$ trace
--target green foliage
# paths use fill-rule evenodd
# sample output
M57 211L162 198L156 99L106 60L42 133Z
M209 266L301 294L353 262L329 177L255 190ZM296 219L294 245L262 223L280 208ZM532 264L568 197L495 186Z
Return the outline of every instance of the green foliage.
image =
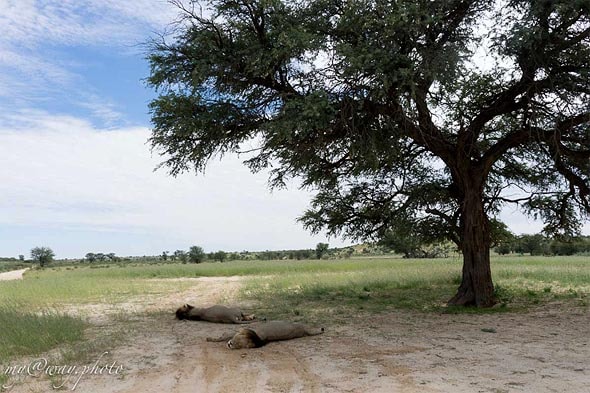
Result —
M119 261L121 261L120 260L119 256L118 258L115 253L110 253L106 254L102 253L94 253L90 252L85 255L85 257L86 261L90 263L97 262L95 261L103 262L109 260L114 262Z
M53 261L55 254L50 248L46 247L36 247L31 250L31 259L34 261L39 263L42 268L47 264Z
M186 252L182 250L176 250L173 255L173 258L176 259L180 260L182 262L186 262L188 257Z
M562 238L560 237L552 239L539 234L530 235L526 234L524 235L516 236L512 239L504 242L495 248L496 253L503 255L513 252L521 254L540 255L561 255L566 256L579 254L580 255L590 252L590 236L583 236L571 238Z
M198 246L191 246L188 252L188 258L189 262L194 263L202 263L205 258L205 254L202 248Z
M211 259L221 262L225 261L227 257L227 253L221 250L214 253L213 254Z
M413 222L400 222L391 230L387 232L379 242L380 245L397 253L402 255L406 258L428 258L447 257L449 253L453 250L452 246L444 242L446 236L444 231L436 232L440 228L435 224L429 222L429 220L423 220L419 223Z
M318 259L322 259L323 256L328 252L329 248L329 244L325 243L318 243L316 246L315 252L317 260Z

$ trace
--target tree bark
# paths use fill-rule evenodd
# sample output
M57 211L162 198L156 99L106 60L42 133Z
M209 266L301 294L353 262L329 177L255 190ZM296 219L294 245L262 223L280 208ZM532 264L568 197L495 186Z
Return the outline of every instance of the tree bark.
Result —
M494 289L491 275L490 256L490 236L489 225L483 202L483 182L475 184L471 181L463 190L463 194L460 220L462 235L461 247L463 258L462 281L455 296L447 304L454 305L484 307L490 307L495 304Z

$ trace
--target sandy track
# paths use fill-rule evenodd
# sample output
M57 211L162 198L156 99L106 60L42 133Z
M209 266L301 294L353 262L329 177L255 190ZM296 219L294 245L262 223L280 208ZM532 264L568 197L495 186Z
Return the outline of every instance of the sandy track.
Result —
M405 311L359 315L354 316L344 324L327 325L325 335L269 344L264 348L249 350L229 350L221 343L209 343L204 339L238 327L200 322L176 321L171 314L145 316L134 322L127 343L113 350L108 359L125 365L124 376L91 376L82 380L76 391L85 392L176 392L219 392L236 393L259 392L451 392L455 393L488 392L500 393L517 392L588 392L590 384L590 313L588 308L572 307L556 303L525 313L474 315L427 314ZM200 294L204 298L212 300L210 293L225 294L233 292L240 281L217 280L207 279L185 293L177 295L177 303L182 304L187 294ZM13 392L49 391L48 382L29 382L16 387ZM483 332L484 328L495 329L496 333ZM164 299L166 304L174 299Z
M24 268L26 269L23 269L11 271L0 273L0 281L14 280L21 279L23 278L23 274L28 270L28 268Z

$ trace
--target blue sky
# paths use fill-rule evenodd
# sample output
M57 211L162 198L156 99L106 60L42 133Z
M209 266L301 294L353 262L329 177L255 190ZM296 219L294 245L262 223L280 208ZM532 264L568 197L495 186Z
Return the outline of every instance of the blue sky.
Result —
M177 11L163 0L121 0L0 0L0 7L0 219L0 256L28 255L31 247L50 246L59 258L80 257L89 252L114 252L118 255L150 255L200 245L207 251L312 248L317 242L326 241L335 246L347 244L341 240L309 235L295 220L307 206L310 196L293 185L286 191L268 191L265 173L253 175L234 157L212 162L204 175L187 174L173 179L163 171L152 171L161 159L151 153L146 143L150 125L147 104L156 95L142 83L149 73L143 45L155 32L163 31L175 17ZM516 234L540 231L541 225L507 210L502 216Z
M153 172L161 158L151 154L146 141L149 136L148 102L156 95L142 83L149 73L143 44L156 32L162 32L176 16L176 10L164 1L152 0L121 1L117 0L1 0L0 8L0 149L0 256L28 255L33 246L50 246L58 257L80 257L89 252L114 252L118 255L150 255L200 245L207 251L312 248L317 242L328 241L333 245L345 244L340 240L308 235L295 220L307 206L309 195L293 187L287 191L268 191L266 174L251 175L236 157L212 162L205 175L188 174L173 179L163 171Z

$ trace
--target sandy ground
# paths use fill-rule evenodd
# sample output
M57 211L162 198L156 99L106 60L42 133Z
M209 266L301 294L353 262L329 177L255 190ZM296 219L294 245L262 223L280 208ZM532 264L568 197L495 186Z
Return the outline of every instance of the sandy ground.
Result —
M183 303L210 304L219 301L230 304L233 295L240 284L239 277L197 279L189 291L159 299L159 305L171 313L141 316L133 322L127 341L101 359L101 364L120 364L125 368L119 375L85 375L74 390L81 392L105 393L110 392L212 392L235 393L262 392L446 392L456 393L489 392L555 392L576 393L590 392L590 313L588 309L556 303L527 312L480 315L452 315L401 311L377 314L355 315L343 324L327 324L325 335L272 343L262 348L247 350L229 350L221 343L205 342L206 337L237 329L231 325L220 325L203 322L178 321L173 318L174 308ZM52 391L49 380L26 379L11 392L35 392ZM158 302L150 302L146 309L157 309ZM72 389L73 379L64 386Z
M23 274L29 269L27 268L24 269L11 271L0 273L0 281L14 280L23 278Z

